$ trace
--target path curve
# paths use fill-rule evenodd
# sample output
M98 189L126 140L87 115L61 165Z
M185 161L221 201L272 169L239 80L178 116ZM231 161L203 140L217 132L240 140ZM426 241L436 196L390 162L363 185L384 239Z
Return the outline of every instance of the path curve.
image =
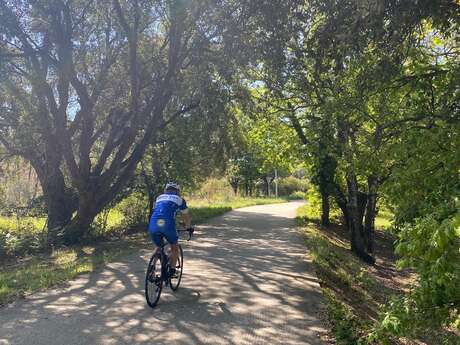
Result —
M79 277L66 288L51 290L34 295L0 309L0 345L109 344L214 344L250 345L281 344L321 344L317 334L323 330L316 316L321 298L320 289L311 264L307 259L304 242L294 223L295 209L301 205L297 202L249 207L233 211L200 227L193 241L184 245L185 265L182 285L174 295L168 288L162 295L158 307L153 310L146 305L143 293L144 273L149 254L147 250L118 262L107 265L104 269Z

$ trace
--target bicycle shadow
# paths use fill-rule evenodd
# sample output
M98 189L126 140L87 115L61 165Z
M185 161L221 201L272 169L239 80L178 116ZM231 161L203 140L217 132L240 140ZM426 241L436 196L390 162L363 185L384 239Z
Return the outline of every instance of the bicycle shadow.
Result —
M124 344L205 344L319 344L315 331L320 328L314 316L320 299L316 278L312 276L301 236L295 228L292 218L265 213L254 215L249 212L235 211L199 227L192 242L183 242L184 252L184 275L177 293L165 288L156 308L152 309L145 303L144 284L145 271L151 251L146 250L90 274L81 276L65 289L56 289L37 294L3 309L0 315L0 344Z

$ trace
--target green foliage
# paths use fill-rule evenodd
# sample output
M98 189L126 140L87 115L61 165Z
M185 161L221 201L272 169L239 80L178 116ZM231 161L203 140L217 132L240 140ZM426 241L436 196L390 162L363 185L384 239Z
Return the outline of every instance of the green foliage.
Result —
M289 196L296 192L300 192L303 193L307 192L307 191L309 187L308 181L294 177L295 176L290 176L283 178L279 179L278 185L278 189L279 195L284 196Z
M389 304L385 324L387 334L414 336L420 330L438 332L441 326L448 327L458 319L459 287L459 241L455 233L455 216L458 212L460 151L460 117L459 106L460 64L458 3L446 1L368 2L343 2L331 0L306 2L304 16L294 27L296 38L287 43L288 56L285 63L262 71L271 96L259 98L265 109L276 109L273 113L276 118L292 125L305 148L307 165L313 182L323 195L330 193L342 206L350 203L351 196L346 193L356 186L361 196L383 196L390 206L393 215L402 267L413 268L419 277L402 303ZM304 220L319 219L319 199L313 196L306 208ZM375 225L388 227L392 217L382 214ZM373 189L368 181L376 181Z
M227 180L214 178L209 178L202 184L198 190L190 194L193 199L196 196L210 202L211 201L222 201L227 202L235 198L234 194Z
M307 197L307 193L299 191L295 191L297 192L292 193L289 195L287 197L288 200L305 200Z
M417 284L410 294L393 302L386 307L382 314L382 318L378 332L385 334L395 334L401 336L413 336L425 332L427 328L433 328L448 327L454 325L460 331L458 322L460 315L460 212L456 212L445 219L439 211L421 218L416 219L414 224L408 224L398 231L399 239L396 251L402 258L398 264L400 268L410 267L415 269L419 275Z
M24 255L36 253L44 249L46 244L46 233L42 231L44 230L45 219L41 218L23 217L10 217L0 216L0 257L5 256Z
M141 244L146 241L142 238L132 238L128 240L118 240L114 242L102 244L98 244L97 248L92 246L70 248L56 251L49 256L37 256L26 262L21 264L4 267L0 270L0 306L9 302L20 296L40 290L58 285L72 279L81 274L91 272L105 264L123 255L138 249Z
M298 212L299 218L304 224L311 222L319 222L321 218L321 197L319 193L316 188L311 188L306 196L307 205L300 208ZM331 203L330 215L331 219L337 222L341 222L342 218L341 219L342 215L339 208L337 207L335 203Z
M397 253L402 257L399 263L400 268L410 267L417 272L418 278L410 294L383 309L379 332L386 334L397 333L411 336L443 327L458 327L460 292L459 285L460 267L460 242L458 231L460 178L459 172L460 123L450 119L459 115L458 109L449 105L458 99L458 62L447 58L438 68L437 72L429 81L421 80L417 83L417 91L411 95L411 106L408 110L415 116L428 110L422 99L432 97L436 118L430 121L423 130L410 128L392 153L392 158L404 163L395 165L392 175L385 187L386 198L391 201L391 208L395 215L394 230L398 237ZM419 59L414 59L410 68L413 73L427 73L426 56ZM449 47L450 43L443 38L445 47ZM430 92L434 87L435 95ZM438 117L437 114L446 114Z
M246 144L258 161L260 173L266 173L271 172L275 169L288 171L293 169L299 161L299 148L294 130L290 126L274 117L267 114L274 109L267 109L262 113L251 114L253 116L245 116L240 113L239 120L244 132ZM264 93L263 89L256 91Z
M92 238L104 238L109 236L114 235L120 232L122 233L128 228L129 230L130 225L125 222L125 215L119 210L126 207L126 203L122 200L119 204L114 207L103 210L95 219L92 225L91 234ZM136 210L132 212L138 212L137 208ZM130 223L134 226L136 224Z
M250 152L229 160L227 170L227 175L229 182L237 186L245 188L245 192L246 196L250 195L253 191L255 182L262 176L261 167L262 164L260 159L254 153Z
M328 317L332 324L332 331L338 344L343 345L354 345L363 344L360 340L360 336L358 332L360 328L355 315L343 304L335 298L333 293L329 290L323 289L324 296L326 300L326 305Z
M148 221L149 210L147 208L148 204L147 199L145 195L141 193L136 192L131 194L120 202L119 204L115 206L115 209L121 213L122 220L121 223L121 227L125 228L129 228L137 226L140 224L146 224Z

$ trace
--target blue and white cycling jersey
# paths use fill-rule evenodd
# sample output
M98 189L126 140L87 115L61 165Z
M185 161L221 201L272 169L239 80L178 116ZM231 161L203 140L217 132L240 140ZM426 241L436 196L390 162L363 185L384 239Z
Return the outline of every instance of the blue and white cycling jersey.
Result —
M159 231L166 232L175 231L175 218L178 211L183 211L187 210L187 205L184 199L177 195L173 193L166 193L159 196L156 200L155 206L149 225L149 232Z

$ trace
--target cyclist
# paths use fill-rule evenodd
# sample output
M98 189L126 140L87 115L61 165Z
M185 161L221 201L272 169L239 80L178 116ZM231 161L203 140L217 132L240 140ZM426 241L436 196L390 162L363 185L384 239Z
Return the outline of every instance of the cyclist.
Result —
M174 182L168 182L165 187L164 192L156 200L155 206L150 220L148 230L152 240L156 247L156 253L159 253L162 242L162 238L165 237L171 247L170 264L170 276L174 277L176 273L176 266L178 255L178 235L176 229L176 224L175 220L177 212L182 213L182 219L189 230L191 227L191 217L185 200L180 195L180 186Z

